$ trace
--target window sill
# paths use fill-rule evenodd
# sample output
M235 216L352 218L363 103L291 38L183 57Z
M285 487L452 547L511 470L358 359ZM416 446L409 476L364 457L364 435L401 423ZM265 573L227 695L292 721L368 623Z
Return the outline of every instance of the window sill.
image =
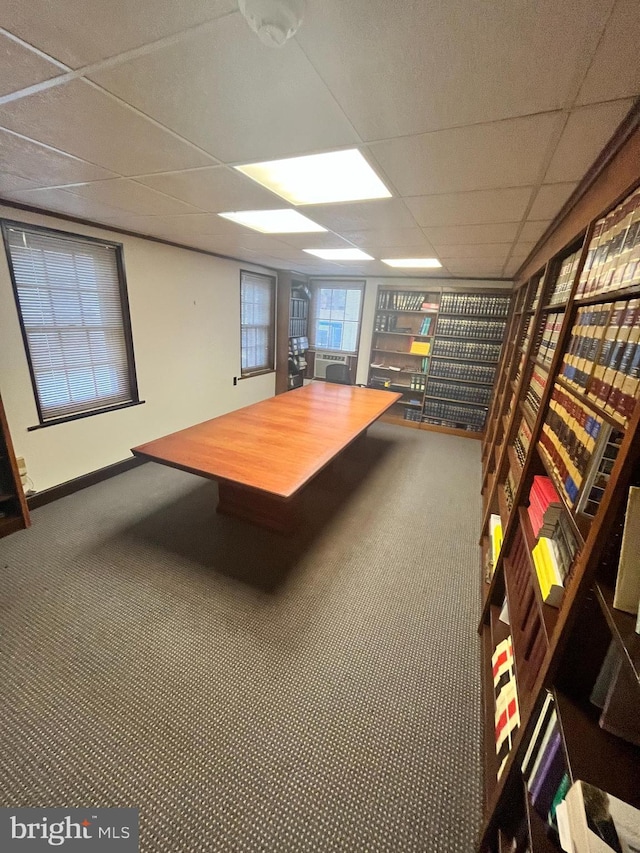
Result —
M109 412L117 411L128 408L145 404L146 401L141 400L123 403L89 411L71 414L67 416L49 420L34 426L27 427L27 431L33 431L64 423L89 417Z
M276 372L274 368L267 368L269 369L258 370L238 377L238 381L242 381L248 379Z

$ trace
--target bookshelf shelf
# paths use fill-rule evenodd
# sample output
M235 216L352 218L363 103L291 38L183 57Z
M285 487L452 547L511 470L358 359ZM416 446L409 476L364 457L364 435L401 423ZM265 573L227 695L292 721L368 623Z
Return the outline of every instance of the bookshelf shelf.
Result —
M495 622L506 593L511 624L521 722L500 779L495 774L495 742L486 734L486 810L478 851L488 853L508 850L541 852L559 849L548 833L545 813L530 799L520 768L546 688L553 689L571 783L580 778L640 809L640 719L640 634L636 633L636 616L613 608L615 577L630 485L640 487L640 414L634 401L640 397L640 190L640 109L636 107L631 131L620 136L584 186L579 212L569 210L523 268L523 277L514 287L514 308L507 329L483 444L483 517L480 538L482 567L489 544L490 514L501 513L504 542L489 584L481 573L482 618L479 629L483 642L486 729L490 728L493 692L484 670L495 648ZM556 542L555 560L562 558L562 573L554 582L556 587L564 580L564 592L546 587L542 539L557 535L554 518L562 518L568 540ZM534 478L551 481L560 499L549 499L556 513L539 523L533 493ZM608 703L615 690L619 690L617 706Z

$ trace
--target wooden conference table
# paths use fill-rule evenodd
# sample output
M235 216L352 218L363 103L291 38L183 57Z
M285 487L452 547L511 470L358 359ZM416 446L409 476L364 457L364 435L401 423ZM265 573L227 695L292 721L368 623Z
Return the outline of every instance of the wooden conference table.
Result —
M316 382L176 432L132 449L133 455L216 480L219 484L218 512L232 515L279 532L290 532L296 524L296 498L304 486L384 413L402 394L392 392L320 382Z

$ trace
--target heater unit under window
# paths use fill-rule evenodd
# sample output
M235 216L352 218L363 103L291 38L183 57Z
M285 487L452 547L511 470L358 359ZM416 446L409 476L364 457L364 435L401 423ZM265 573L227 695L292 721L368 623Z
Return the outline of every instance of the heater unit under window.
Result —
M329 365L334 364L347 364L347 356L338 354L317 351L315 355L314 370L314 378L326 379L326 370Z

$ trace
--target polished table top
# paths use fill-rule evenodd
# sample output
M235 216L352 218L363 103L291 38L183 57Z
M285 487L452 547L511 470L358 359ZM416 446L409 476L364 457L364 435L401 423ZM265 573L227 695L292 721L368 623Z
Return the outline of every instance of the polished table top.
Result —
M135 455L207 477L226 480L284 498L294 495L342 450L390 407L402 395L387 391L321 382L316 382L176 432L131 449Z

